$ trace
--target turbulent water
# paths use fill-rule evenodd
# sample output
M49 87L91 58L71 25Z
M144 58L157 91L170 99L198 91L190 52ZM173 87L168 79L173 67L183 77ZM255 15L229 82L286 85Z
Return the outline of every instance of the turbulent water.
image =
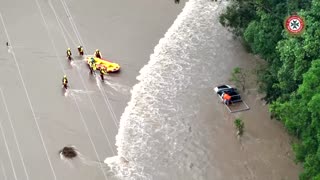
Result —
M218 66L212 60L215 56L215 52L210 50L218 47L219 43L213 41L218 38L212 38L219 36L218 19L219 14L225 6L225 3L219 3L208 0L190 0L185 6L182 12L178 17L165 35L159 42L150 58L149 63L142 68L138 77L139 83L133 87L131 99L121 118L119 132L116 138L116 144L118 148L118 157L107 158L105 162L111 167L115 174L123 179L205 179L205 174L211 164L208 161L208 151L198 140L198 134L194 132L190 125L196 118L200 106L199 97L204 88L210 86L212 75L212 70Z

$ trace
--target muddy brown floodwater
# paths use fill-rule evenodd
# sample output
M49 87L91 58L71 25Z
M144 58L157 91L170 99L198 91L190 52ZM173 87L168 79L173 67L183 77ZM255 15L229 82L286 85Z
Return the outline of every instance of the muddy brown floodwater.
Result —
M112 157L118 154L115 144L119 126L119 120L129 98L131 87L137 82L136 77L141 69L148 61L155 46L182 9L184 3L176 4L172 1L129 0L121 1L106 1L102 0L86 1L63 0L59 1L36 1L0 0L1 23L0 28L0 89L1 93L0 104L1 136L0 161L0 179L53 180L75 179L92 180L111 179L107 165L101 162L107 157ZM294 164L289 137L280 123L270 119L268 111L256 90L254 84L247 87L250 91L243 95L251 110L231 115L213 93L211 85L228 81L232 67L239 66L248 69L256 68L257 60L246 52L238 41L231 39L232 35L218 23L216 10L210 9L211 5L200 7L208 11L202 15L212 19L202 18L203 24L197 27L198 18L188 22L188 26L198 28L195 32L207 34L200 36L206 40L192 45L193 49L182 47L187 52L193 50L199 61L203 57L214 64L212 79L208 76L208 84L204 84L205 89L200 95L201 109L190 127L190 132L204 136L196 136L188 142L196 141L209 152L207 161L211 166L203 170L206 174L204 179L223 180L256 179L260 180L279 179L297 180L300 167ZM92 53L98 47L105 57L122 65L121 74L107 76L105 84L89 75L87 68L81 57L75 55L72 65L65 58L65 48L70 47L75 54L77 45L83 45L86 53ZM146 158L147 153L136 152L148 163L157 158L161 159L157 163L166 166L167 159L160 157L157 150L163 150L163 157L169 157L164 146L150 146L146 149L157 154L150 159ZM61 160L58 153L67 143L75 146L80 157L66 162ZM245 124L244 135L239 142L232 121L238 117L242 118ZM68 77L70 86L68 97L61 93L61 79L65 73ZM143 143L148 141L130 142L126 152L140 148ZM197 159L201 159L201 155L194 153L196 161L190 164L190 169L196 169ZM197 179L185 173L172 179ZM186 72L185 77L192 79L195 73L188 73L181 67L180 75ZM210 2L202 0L190 0L196 5ZM180 49L179 42L189 38L182 38L172 43ZM164 168L165 176L173 178L172 174ZM183 27L187 34L192 32L193 28ZM214 28L207 29L209 20L214 24ZM126 164L130 164L133 159L122 159ZM175 152L180 161L187 159ZM210 50L200 46L208 43ZM181 103L188 105L188 97ZM178 144L182 142L176 139L170 140ZM149 134L145 138L158 138ZM195 8L195 12L202 13L201 9ZM169 128L178 123L164 126ZM139 163L145 168L147 163ZM8 40L11 47L5 46ZM156 95L159 89L153 89ZM186 21L194 16L187 16ZM179 168L170 171L178 172ZM179 102L170 102L177 105ZM137 138L142 134L137 133ZM169 83L181 83L173 81ZM142 170L148 171L148 167Z

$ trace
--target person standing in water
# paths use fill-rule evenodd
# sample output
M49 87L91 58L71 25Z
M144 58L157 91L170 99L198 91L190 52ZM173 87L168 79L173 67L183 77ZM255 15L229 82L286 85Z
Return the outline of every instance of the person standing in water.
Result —
M99 49L96 49L95 53L94 54L95 57L101 59L102 57L101 53L100 53Z
M62 81L63 86L66 90L68 86L68 80L66 75L64 75Z
M88 66L90 70L90 74L94 74L92 73L96 70L96 66L95 61L93 57L92 56L90 60L88 60Z
M66 52L67 56L67 57L70 61L72 59L71 55L72 57L71 49L69 47Z
M101 80L104 81L104 76L107 72L104 66L103 65L100 69L100 72Z
M78 46L78 51L80 56L83 56L84 54L83 47L82 46Z

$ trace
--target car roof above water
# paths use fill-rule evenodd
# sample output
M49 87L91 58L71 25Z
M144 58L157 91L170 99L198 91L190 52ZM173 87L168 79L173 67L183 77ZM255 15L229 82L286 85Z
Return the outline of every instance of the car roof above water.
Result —
M217 87L219 88L217 89L221 89L230 88L232 87L228 85L222 85Z

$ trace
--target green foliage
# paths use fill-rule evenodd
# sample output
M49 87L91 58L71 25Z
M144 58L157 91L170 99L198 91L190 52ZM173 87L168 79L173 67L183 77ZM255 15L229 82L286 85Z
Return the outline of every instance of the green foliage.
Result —
M236 86L241 88L243 92L245 90L246 82L247 73L241 68L239 67L237 67L233 69L231 76L230 81L234 82Z
M241 119L237 118L238 119L235 119L234 123L237 130L237 134L240 136L242 136L244 131L244 123Z
M284 123L289 132L295 135L301 139L301 143L295 144L294 149L296 156L297 161L302 162L305 170L301 175L300 179L309 179L316 176L320 173L319 164L320 166L320 77L320 58L319 60L315 60L311 63L312 65L308 71L303 75L303 80L302 84L298 87L297 93L293 93L291 99L284 102L277 101L273 103L270 107L271 112L277 114L277 118L281 119Z
M300 175L300 179L305 180L314 179L320 179L320 27L320 0L294 0L290 1L276 0L234 0L224 14L221 15L220 20L221 24L227 27L244 41L251 51L266 60L267 66L258 70L258 75L259 87L266 95L264 99L271 105L269 106L272 116L284 123L289 133L299 138L300 142L293 145L294 152L296 153L296 161L302 163L305 171ZM296 12L304 18L306 26L304 33L298 37L292 37L284 30L283 25L284 19L292 12ZM233 82L239 82L239 73L242 69L235 69L232 75ZM237 128L236 122L239 124L239 120L234 122Z
M220 23L224 26L229 28L236 36L240 36L243 34L244 30L250 22L252 20L256 18L256 12L254 7L252 4L248 3L250 1L237 0L226 9L226 10L219 18Z
M258 80L259 88L260 92L264 92L266 95L264 98L264 100L268 103L275 100L280 96L280 92L278 87L274 84L278 82L277 78L274 72L274 70L275 72L277 67L273 64L271 65L269 64L267 68L259 70L257 76L258 74Z
M260 13L260 18L257 20L251 22L245 30L244 34L244 38L251 46L253 53L260 54L262 58L266 59L270 59L270 58L275 56L275 48L277 44L277 43L281 38L282 26L282 22L276 19L276 21L273 16L263 12Z

